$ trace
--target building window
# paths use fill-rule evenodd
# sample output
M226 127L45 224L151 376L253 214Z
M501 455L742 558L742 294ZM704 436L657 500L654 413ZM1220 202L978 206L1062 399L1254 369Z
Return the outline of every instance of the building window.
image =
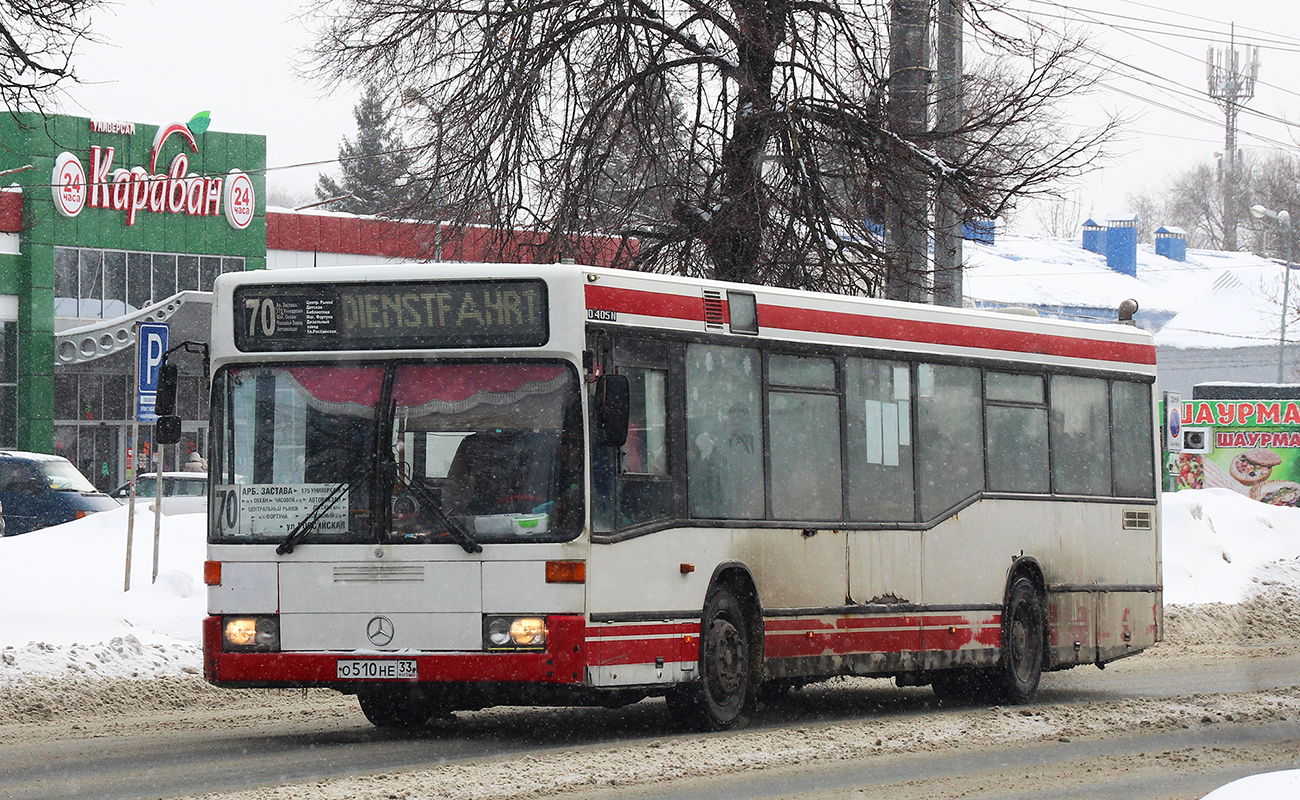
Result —
M211 291L216 276L225 272L244 271L246 261L240 257L201 256L76 248L55 248L55 316L60 318L113 319L136 311L186 290Z
M18 350L17 321L0 322L0 446L13 447L17 445L17 364Z

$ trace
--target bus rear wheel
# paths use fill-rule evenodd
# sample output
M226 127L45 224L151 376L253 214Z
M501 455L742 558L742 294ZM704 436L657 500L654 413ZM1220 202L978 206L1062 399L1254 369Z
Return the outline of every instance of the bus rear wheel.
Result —
M445 710L421 688L412 686L377 686L358 690L357 695L360 707L367 720L377 727L386 728L415 728L423 726L437 713Z
M1035 586L1028 578L1021 576L1014 579L1003 613L1002 645L998 665L990 668L958 668L941 671L933 675L931 685L936 695L942 700L1016 704L1023 704L1031 701L1039 685L1043 666L1046 629L1042 602Z
M742 605L728 587L714 587L707 596L701 621L700 648L697 680L674 689L667 698L670 713L680 722L700 730L724 730L745 724L754 704L755 689L751 669L751 652L748 627Z
M1046 629L1042 602L1035 586L1027 577L1020 576L1013 582L1004 611L1002 655L995 673L995 687L1001 701L1014 704L1028 703L1037 691L1041 677L1044 659Z

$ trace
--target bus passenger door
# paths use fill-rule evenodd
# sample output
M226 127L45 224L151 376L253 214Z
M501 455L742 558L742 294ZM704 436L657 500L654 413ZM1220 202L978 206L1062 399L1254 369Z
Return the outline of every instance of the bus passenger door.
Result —
M629 431L623 447L604 447L593 444L591 457L592 479L592 525L594 533L608 532L672 517L676 514L681 468L676 464L681 432L668 424L668 419L681 418L681 410L672 406L680 402L678 386L680 381L672 355L679 346L669 343L623 338L612 340L610 336L599 333L591 337L590 345L596 353L602 370L628 377L630 388Z
M913 369L907 362L864 358L847 358L846 367L847 512L852 521L881 526L873 529L851 530L848 534L849 624L860 628L864 649L880 654L883 669L921 668L922 532L898 527L915 521L913 408Z

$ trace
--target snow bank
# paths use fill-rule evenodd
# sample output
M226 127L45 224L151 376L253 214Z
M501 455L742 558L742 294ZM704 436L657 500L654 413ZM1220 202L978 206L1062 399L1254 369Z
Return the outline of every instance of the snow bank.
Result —
M1300 770L1284 770L1250 776L1234 781L1207 794L1201 800L1259 800L1263 798L1280 798L1300 796Z
M206 593L202 578L205 542L203 513L162 517L158 580L152 583L153 514L149 503L138 504L133 546L131 590L124 593L127 507L94 514L78 521L0 540L0 681L20 676L88 674L109 677L145 677L198 671L201 664L200 621L206 613Z
M1164 599L1167 604L1238 603L1273 586L1300 586L1300 509L1265 505L1226 489L1206 489L1164 494Z
M200 622L206 613L206 592L201 577L205 555L204 514L163 516L158 581L151 584L153 520L146 503L136 520L131 591L123 593L127 509L122 508L22 536L0 539L0 682L30 677L152 677L201 672ZM1266 506L1229 491L1209 488L1164 495L1165 604L1238 603L1266 593L1295 596L1300 585L1300 509Z

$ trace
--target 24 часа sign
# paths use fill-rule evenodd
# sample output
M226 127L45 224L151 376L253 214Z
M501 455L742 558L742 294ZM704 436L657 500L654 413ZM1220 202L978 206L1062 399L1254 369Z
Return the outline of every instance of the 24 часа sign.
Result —
M1272 400L1209 400L1184 403L1183 453L1170 454L1168 466L1176 489L1193 488L1225 488L1273 505L1300 506L1300 402Z

